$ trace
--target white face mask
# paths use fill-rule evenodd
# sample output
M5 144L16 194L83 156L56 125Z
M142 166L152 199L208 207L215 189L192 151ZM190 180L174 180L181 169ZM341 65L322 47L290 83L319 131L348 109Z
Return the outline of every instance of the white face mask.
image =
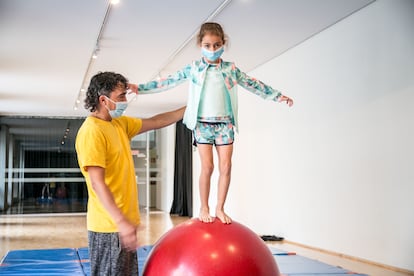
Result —
M107 107L106 107L108 111L111 118L117 118L123 115L123 114L128 106L128 102L127 101L121 102L115 102L109 98L110 97L104 96L113 103L115 104L115 109L113 110L111 110Z

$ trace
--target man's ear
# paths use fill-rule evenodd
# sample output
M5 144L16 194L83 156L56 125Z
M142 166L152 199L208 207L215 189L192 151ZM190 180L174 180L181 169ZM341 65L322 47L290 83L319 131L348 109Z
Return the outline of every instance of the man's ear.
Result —
M100 95L99 98L99 103L105 103L105 96L104 95Z

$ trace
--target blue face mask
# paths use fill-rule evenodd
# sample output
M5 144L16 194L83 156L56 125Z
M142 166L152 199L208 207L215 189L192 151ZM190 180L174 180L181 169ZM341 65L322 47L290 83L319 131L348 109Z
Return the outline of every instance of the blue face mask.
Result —
M204 48L202 48L202 54L207 60L212 61L216 61L221 56L224 51L224 47L222 47L214 51L210 51Z
M110 97L104 96L113 103L115 104L115 109L113 110L111 110L107 107L109 114L111 117L112 118L117 118L123 115L123 114L128 106L128 102L115 102L109 98Z

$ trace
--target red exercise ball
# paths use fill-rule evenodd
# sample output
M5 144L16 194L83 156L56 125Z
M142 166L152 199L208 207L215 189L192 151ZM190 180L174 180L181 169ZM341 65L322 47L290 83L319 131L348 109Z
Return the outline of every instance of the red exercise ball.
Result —
M275 259L267 245L262 241L260 237L247 227L234 221L230 224L223 224L219 219L215 219L213 223L204 223L195 218L178 225L163 235L160 239L154 246L149 254L144 266L143 271L143 276L214 276L221 275L226 276L230 275L245 276L279 276L280 274Z

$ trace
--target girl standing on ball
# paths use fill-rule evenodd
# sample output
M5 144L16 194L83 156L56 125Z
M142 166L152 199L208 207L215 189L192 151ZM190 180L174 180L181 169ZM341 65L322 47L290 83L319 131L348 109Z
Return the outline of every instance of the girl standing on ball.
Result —
M195 142L198 148L201 161L201 172L199 180L201 207L199 216L200 220L207 223L213 221L208 204L211 177L214 169L213 158L213 145L217 150L219 172L217 205L214 213L222 222L227 224L231 223L231 218L223 211L231 179L231 162L233 150L234 134L234 129L238 130L238 110L237 85L241 86L247 90L265 99L281 102L286 102L289 106L293 106L293 100L285 95L260 81L248 76L232 63L224 61L220 58L227 42L225 34L219 23L208 22L201 25L197 38L198 45L201 49L202 58L186 66L172 75L158 81L151 81L145 84L130 86L136 92L143 94L162 91L172 88L186 80L190 80L188 100L183 122L193 133Z

